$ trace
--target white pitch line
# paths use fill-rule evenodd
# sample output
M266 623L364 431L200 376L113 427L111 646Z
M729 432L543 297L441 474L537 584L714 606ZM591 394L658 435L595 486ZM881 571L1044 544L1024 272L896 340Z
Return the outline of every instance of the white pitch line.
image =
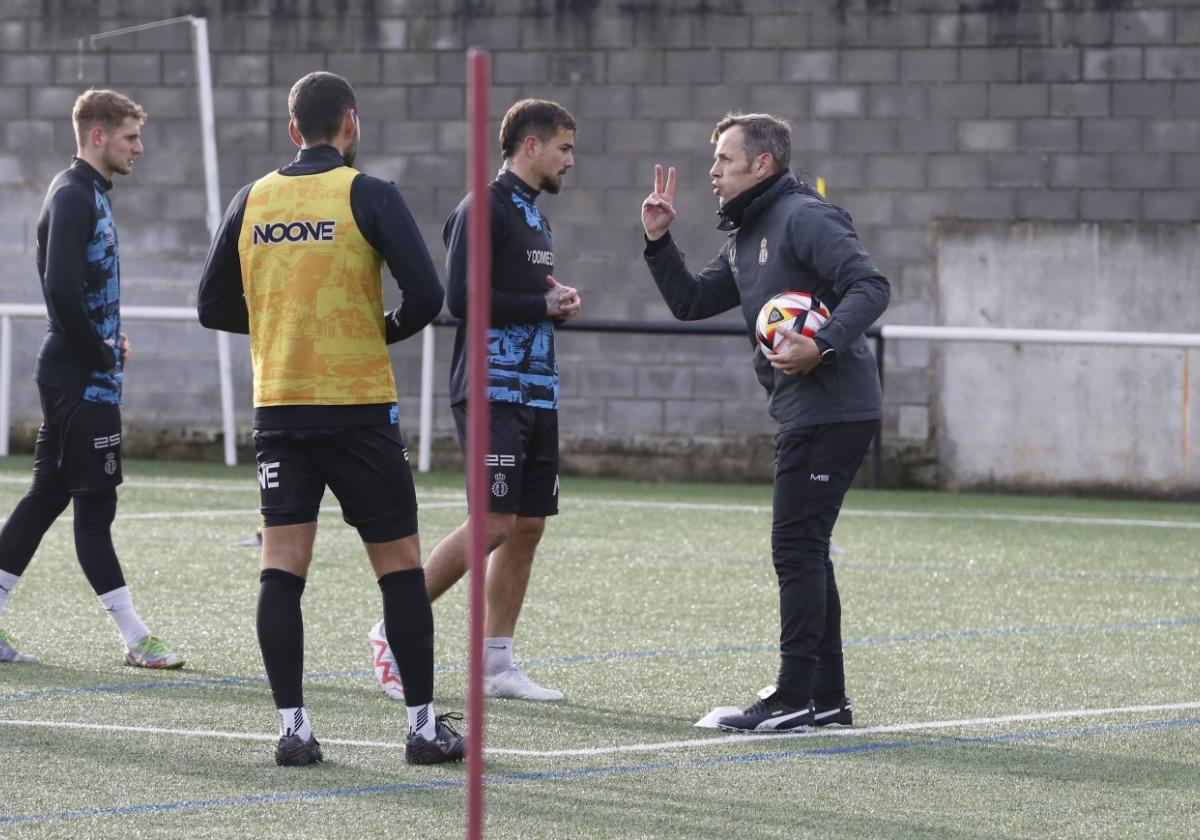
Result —
M586 757L636 752L654 752L704 748L734 744L829 736L853 737L1029 722L1033 722L1127 714L1139 714L1200 709L1200 701L1180 703L1055 711L1008 715L995 717L919 722L860 728L825 729L787 735L774 734L758 735L744 734L649 743L640 743L589 748L553 750L530 750L488 747L487 754L540 758ZM0 726L26 727L130 733L262 742L275 742L278 736L268 734L133 726L66 721L0 719ZM406 744L400 742L321 738L323 744L401 750Z
M229 509L195 510L164 512L151 512L127 514L123 513L118 515L116 522L132 520L164 520L186 518L215 518L227 516L261 516L260 511L256 509L245 508L243 509Z
M840 515L859 517L959 521L987 521L1020 523L1200 530L1200 522L1196 521L1131 518L976 512L907 511L902 510L843 508ZM562 504L595 507L645 508L663 510L684 510L762 514L771 513L771 505L689 502L675 502L635 499L574 498L563 500ZM122 486L139 489L165 489L258 492L251 482L203 483L126 480ZM420 498L450 500L420 504L423 509L447 509L466 506L465 498L461 493L453 491L433 491L419 493ZM0 475L0 484L28 484L29 478ZM168 518L168 513L160 517L143 514L136 518ZM232 511L219 511L217 515L230 515ZM203 516L206 512L196 511L191 516Z
M120 487L140 489L191 490L224 492L231 491L242 491L248 494L259 492L252 477L249 481L197 482L150 481L133 479L125 479ZM465 499L461 492L447 491L431 491L418 493L421 498L460 499L465 506ZM0 484L11 484L28 485L31 480L29 476L22 477L0 475Z
M82 722L8 719L0 719L0 726L29 727L58 729L167 735L227 740L268 741L276 741L278 736L263 734L226 732L211 730L196 730L102 724L94 724Z
M904 518L942 520L981 520L985 521L1075 525L1093 525L1127 527L1144 527L1195 530L1200 530L1200 522L1175 520L1135 519L1057 515L1015 514L1004 514L980 512L924 512L889 510L843 509L841 515L887 518Z
M1014 514L979 512L949 512L843 508L840 513L844 516L964 521L979 520L988 521L1051 524L1175 528L1200 531L1200 522L1172 520L1025 514ZM691 502L667 502L648 500L586 499L568 499L563 504L575 503L582 506L627 507L669 510L689 510L723 512L771 513L772 509L769 505L737 504Z
M256 491L253 480L247 481L235 481L206 483L200 482L147 481L132 479L128 479L123 481L121 486L127 488L150 489L189 490L218 491L224 492L243 490L247 492ZM5 476L0 476L0 484L14 484L29 485L31 477Z
M561 500L560 504L588 507L592 506L642 508L666 510L687 510L744 513L770 513L773 508L769 505L705 502L681 502L659 501L635 498L629 499L614 499L575 497Z
M150 512L118 515L117 522L125 520L167 520L181 518L200 518L230 516L248 516L261 517L260 509L255 508L244 508L240 509L227 509ZM457 503L441 503L436 502L420 504L420 508L425 510L456 507ZM334 505L324 505L319 509L321 513L340 513L340 508Z
M657 751L703 747L752 741L777 740L782 737L799 738L810 738L826 736L854 737L1024 722L1032 722L1085 717L1099 717L1107 715L1200 709L1200 702L1032 713L985 718L919 722L859 728L840 728L820 729L783 736L779 734L734 734L720 737L578 749L541 751L510 749L488 749L491 753L533 757L597 756L617 753Z

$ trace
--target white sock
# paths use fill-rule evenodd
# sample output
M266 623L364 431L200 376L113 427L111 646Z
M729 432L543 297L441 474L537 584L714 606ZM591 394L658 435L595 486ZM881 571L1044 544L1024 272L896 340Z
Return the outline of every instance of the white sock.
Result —
M128 586L124 586L98 596L99 600L115 623L127 647L131 647L151 634L149 629L141 620L134 607Z
M513 637L489 637L484 639L484 672L486 676L495 676L513 667L512 653L513 647Z
M302 706L294 708L282 708L277 710L280 716L280 736L286 736L296 734L303 742L308 740L313 736L311 722L306 709Z
M436 736L436 726L432 703L406 707L411 731L415 731L427 740L433 740Z
M20 577L4 571L0 570L0 614L2 614L7 600L12 591L20 579Z

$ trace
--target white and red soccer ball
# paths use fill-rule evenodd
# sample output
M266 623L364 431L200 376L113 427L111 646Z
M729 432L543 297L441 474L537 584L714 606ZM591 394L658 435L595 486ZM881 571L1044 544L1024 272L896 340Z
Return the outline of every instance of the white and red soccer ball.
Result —
M830 315L829 310L817 299L809 293L794 291L783 293L772 298L763 305L756 320L755 335L759 348L764 351L775 351L787 340L778 327L783 326L810 338L826 323Z

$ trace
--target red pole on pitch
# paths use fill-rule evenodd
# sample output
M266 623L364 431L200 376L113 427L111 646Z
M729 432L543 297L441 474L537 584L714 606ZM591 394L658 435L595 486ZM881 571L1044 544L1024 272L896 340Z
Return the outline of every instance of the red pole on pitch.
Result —
M468 408L466 457L469 517L469 651L467 777L467 840L480 840L483 835L484 712L483 691L483 650L487 545L488 477L485 466L489 437L489 407L486 397L486 333L491 321L491 262L490 197L487 189L489 152L488 124L490 76L489 53L473 48L467 53L467 112L469 128L468 157L468 188L471 199L468 211L468 272L467 295Z

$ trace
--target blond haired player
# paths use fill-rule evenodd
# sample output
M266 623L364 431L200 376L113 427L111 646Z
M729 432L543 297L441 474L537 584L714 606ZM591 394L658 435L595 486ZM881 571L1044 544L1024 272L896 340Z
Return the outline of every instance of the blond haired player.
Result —
M76 554L86 577L124 639L127 665L149 668L180 668L186 663L151 632L138 615L112 543L111 530L117 503L116 487L122 482L120 453L122 380L129 344L121 330L119 243L109 195L114 174L129 175L142 152L141 127L147 117L140 105L116 91L92 89L78 96L72 114L78 150L69 168L57 174L50 184L37 225L37 264L48 315L48 328L34 369L44 415L35 445L33 482L0 531L0 613L50 526L73 501ZM26 661L35 657L18 651L11 636L0 628L0 662Z

